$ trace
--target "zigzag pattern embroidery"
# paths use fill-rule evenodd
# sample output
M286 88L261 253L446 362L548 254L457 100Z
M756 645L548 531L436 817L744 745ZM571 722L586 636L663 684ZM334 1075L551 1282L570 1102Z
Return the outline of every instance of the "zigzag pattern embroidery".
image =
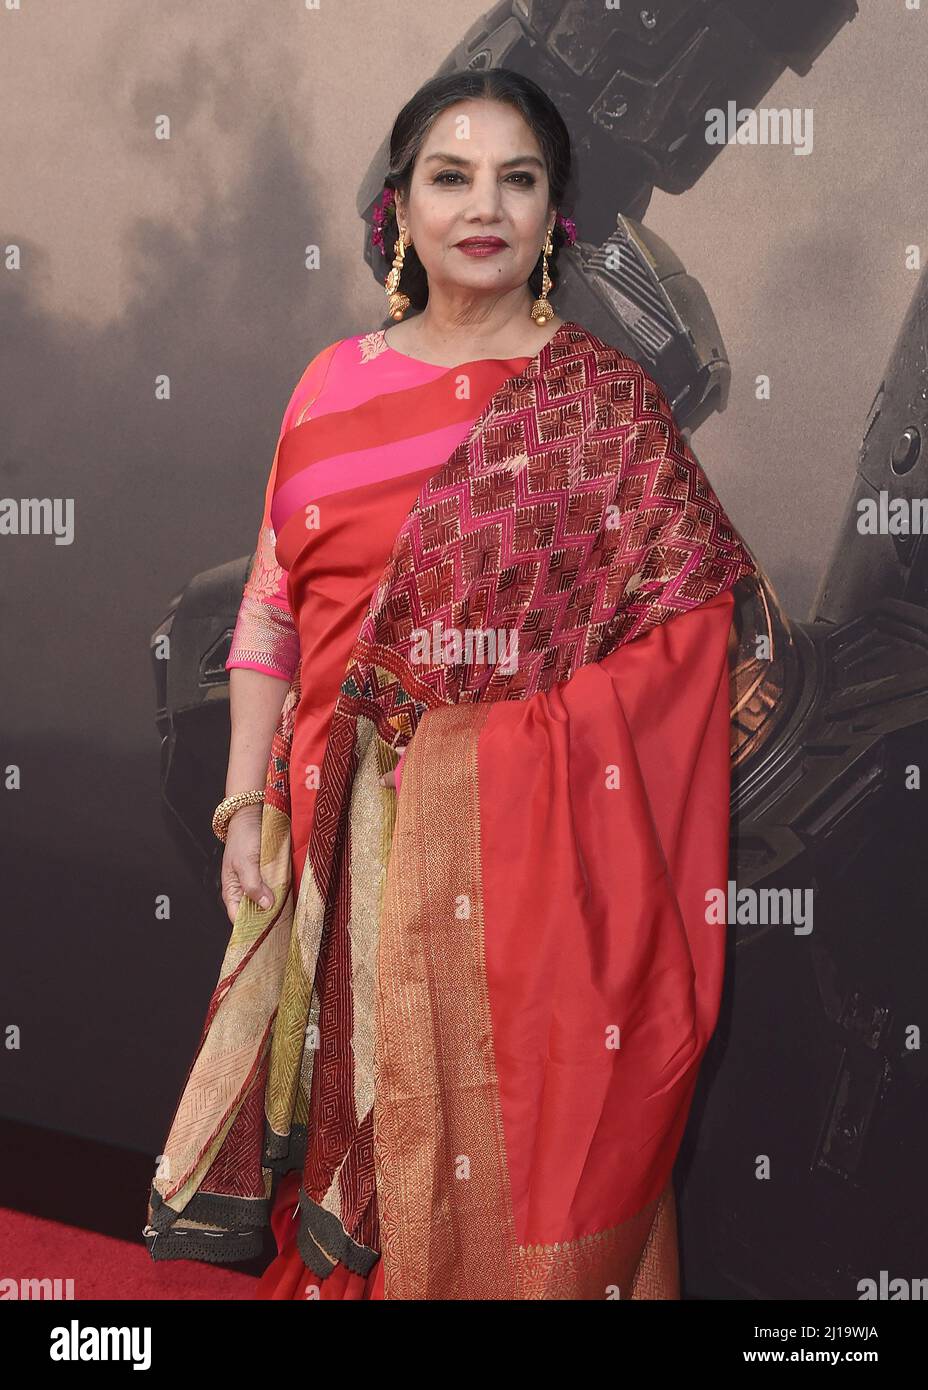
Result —
M547 370L540 370L546 351L502 386L446 465L429 479L402 528L372 601L342 686L342 695L371 714L383 736L407 743L423 709L433 705L488 698L528 698L656 625L713 597L756 568L698 462L679 433L665 395L637 363L575 324L549 348ZM416 632L436 624L443 630L494 629L518 634L518 671L504 674L485 664L415 664L409 656Z

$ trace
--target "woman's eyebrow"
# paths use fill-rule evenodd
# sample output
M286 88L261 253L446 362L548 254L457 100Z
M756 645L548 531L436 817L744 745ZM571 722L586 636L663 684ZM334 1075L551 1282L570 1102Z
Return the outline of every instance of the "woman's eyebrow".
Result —
M469 167L472 162L459 155L440 153L433 153L426 157L424 162L437 161L452 163ZM525 155L501 161L498 167L505 168L513 165L530 163L536 165L540 168L544 167L543 162L534 155Z

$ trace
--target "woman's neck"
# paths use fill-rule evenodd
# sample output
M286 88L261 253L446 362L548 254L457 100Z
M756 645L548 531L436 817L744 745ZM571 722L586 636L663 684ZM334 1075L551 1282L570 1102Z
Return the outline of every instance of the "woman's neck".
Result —
M439 366L454 366L461 362L483 358L533 356L557 331L564 321L557 315L541 326L530 317L532 299L521 296L478 317L472 311L458 312L434 308L431 301L421 313L386 330L385 339L396 351Z

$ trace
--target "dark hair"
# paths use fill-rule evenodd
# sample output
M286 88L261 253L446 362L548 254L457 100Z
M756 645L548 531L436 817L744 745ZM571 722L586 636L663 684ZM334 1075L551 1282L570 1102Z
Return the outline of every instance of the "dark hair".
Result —
M506 102L518 110L539 141L547 171L550 203L569 216L569 208L564 206L573 171L570 134L556 106L539 86L519 72L501 67L475 71L462 71L435 77L421 87L398 113L391 132L389 167L384 184L408 198L415 161L433 123L442 110L461 101L482 98ZM428 277L413 244L405 252L400 289L409 297L412 310L420 311L428 301ZM383 224L383 280L394 258L394 246L399 234L394 204L389 204ZM548 272L554 289L558 281L558 253L568 237L557 221L552 232L553 255L548 255ZM542 291L542 252L527 282L536 298Z

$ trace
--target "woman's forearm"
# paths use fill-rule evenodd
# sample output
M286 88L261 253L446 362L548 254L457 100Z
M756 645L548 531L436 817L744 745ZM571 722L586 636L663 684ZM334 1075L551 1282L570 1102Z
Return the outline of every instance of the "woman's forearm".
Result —
M231 731L225 795L229 796L245 790L264 787L272 740L289 687L288 680L242 667L229 669Z

